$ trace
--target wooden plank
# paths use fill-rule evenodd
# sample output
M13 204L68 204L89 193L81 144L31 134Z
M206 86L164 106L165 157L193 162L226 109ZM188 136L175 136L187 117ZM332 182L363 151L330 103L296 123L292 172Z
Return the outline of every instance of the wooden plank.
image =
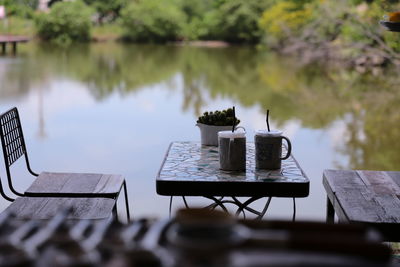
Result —
M48 200L49 199L37 198L36 198L32 200L29 198L21 197L23 198L18 198L13 202L6 208L6 211L9 211L15 214L17 217L22 218L35 218L34 214L40 210L41 210Z
M363 181L366 186L370 186L371 184L369 180L366 175L365 175L363 171L355 171L359 176L362 181Z
M382 218L381 212L377 211L376 207L373 203L373 199L369 198L367 194L367 199L363 193L369 193L368 190L362 188L352 189L338 189L336 192L336 197L337 201L340 205L349 221L354 222L385 222Z
M400 172L396 171L386 171L385 173L389 176L396 185L400 188Z
M338 170L324 170L323 175L323 179L326 179L329 186L332 190L334 193L339 188L352 188L355 186L359 186L363 187L366 186L364 182L359 177L356 172L352 171Z
M51 198L29 197L24 197L18 198L5 209L14 213L18 219L49 219L55 216L62 208L73 207L73 212L66 218L71 219L104 219L110 217L114 208L116 201L112 199L102 198Z
M59 192L60 193L93 193L96 186L100 180L102 176L102 174L80 173L69 173L68 175L68 179L64 185L62 187ZM52 173L52 179L57 178L58 174L59 173Z
M400 201L398 198L390 195L379 195L374 198L377 204L378 205L382 208L384 212L387 217L386 222L391 223L400 223ZM399 225L399 231L400 229L400 224Z
M82 194L93 193L117 195L121 190L124 179L121 175L94 174L84 173L58 173L42 172L39 176L26 191L26 196L31 196L35 194L45 193L46 195L57 194Z
M336 193L336 197L344 211L346 216L350 221L355 222L384 223L396 223L400 222L400 201L395 197L388 195L381 196L376 194L365 188L355 188L353 189L338 190Z
M120 175L102 175L102 176L98 183L93 191L95 193L99 193L114 194L120 192L121 189L124 181L124 177Z
M0 35L0 43L20 42L27 42L31 39L30 38L25 36L11 35Z
M46 172L42 172L34 181L31 185L26 191L26 193L43 192L60 192L65 183L67 182L69 178L69 174L65 173L58 173L56 176L52 173Z
M364 181L368 181L372 191L378 194L391 194L400 195L400 188L386 172L380 171L357 171L357 173L361 178Z

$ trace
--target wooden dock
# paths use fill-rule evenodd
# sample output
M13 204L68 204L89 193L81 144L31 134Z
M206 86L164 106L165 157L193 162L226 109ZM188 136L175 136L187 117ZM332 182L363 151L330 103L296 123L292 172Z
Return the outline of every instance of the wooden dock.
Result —
M26 36L8 35L0 35L0 43L2 47L1 50L2 55L6 54L6 48L7 44L11 44L12 46L12 53L15 54L16 54L17 50L17 44L20 43L28 42L30 39L30 38Z

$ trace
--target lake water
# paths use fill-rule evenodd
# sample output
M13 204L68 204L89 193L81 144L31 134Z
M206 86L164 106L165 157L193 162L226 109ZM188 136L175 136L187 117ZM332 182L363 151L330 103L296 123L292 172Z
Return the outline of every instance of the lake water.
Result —
M313 65L303 65L295 60L247 47L211 48L141 45L128 45L105 43L77 46L67 49L31 43L20 46L17 56L0 56L0 112L16 105L19 109L32 167L38 172L44 170L55 171L119 173L126 177L133 216L137 218L142 216L161 217L168 216L169 198L155 194L155 178L170 141L199 141L200 133L194 122L202 112L236 106L237 114L248 133L247 138L252 141L255 129L265 128L265 109L270 109L271 127L281 129L292 141L294 155L310 179L310 196L297 201L297 219L323 220L325 216L326 195L322 183L322 171L328 168L384 170L399 170L400 154L400 113L398 109L400 104L399 75L387 71L362 74L358 72ZM290 219L292 215L292 200L273 199L266 218ZM23 163L12 168L18 181L16 185L22 192L34 179L25 171ZM202 205L209 202L199 198L190 198L191 205ZM10 203L0 199L0 211ZM4 165L0 164L0 176L5 179ZM175 199L174 210L183 204L181 200ZM254 206L262 207L260 202Z

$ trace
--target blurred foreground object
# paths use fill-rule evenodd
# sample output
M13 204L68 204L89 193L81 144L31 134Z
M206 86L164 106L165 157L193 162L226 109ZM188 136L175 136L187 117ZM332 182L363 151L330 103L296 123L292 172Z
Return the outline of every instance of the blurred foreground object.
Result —
M392 22L400 22L400 12L396 11L398 12L393 12L389 13L389 21Z
M386 28L387 30L395 32L400 32L400 12L398 11L396 12L391 12L384 16L384 20L380 21L380 24Z
M175 218L171 220L140 219L127 224L122 224L113 219L95 222L86 220L76 221L65 220L71 210L64 210L50 220L34 221L17 221L11 213L0 213L0 266L7 266L300 266L396 266L392 259L390 249L381 243L379 234L363 226L343 224L328 224L316 222L301 222L238 220L221 211L212 211L201 209L192 209L188 210L180 210Z

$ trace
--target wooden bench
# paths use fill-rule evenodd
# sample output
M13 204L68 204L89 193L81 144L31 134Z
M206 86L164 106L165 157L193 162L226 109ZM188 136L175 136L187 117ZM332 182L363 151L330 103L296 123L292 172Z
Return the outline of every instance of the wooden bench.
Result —
M400 172L386 171L370 171L348 170L325 170L323 173L323 184L327 193L327 222L333 222L335 212L340 222L361 223L371 226L379 230L383 235L385 241L400 241Z
M97 220L101 220L110 218L115 208L116 203L114 199L104 198L61 198L47 197L43 198L37 197L19 197L6 208L5 212L9 212L15 215L17 219L23 220L40 219L51 219L64 208L72 207L72 212L68 215L67 219L76 220L86 219Z

